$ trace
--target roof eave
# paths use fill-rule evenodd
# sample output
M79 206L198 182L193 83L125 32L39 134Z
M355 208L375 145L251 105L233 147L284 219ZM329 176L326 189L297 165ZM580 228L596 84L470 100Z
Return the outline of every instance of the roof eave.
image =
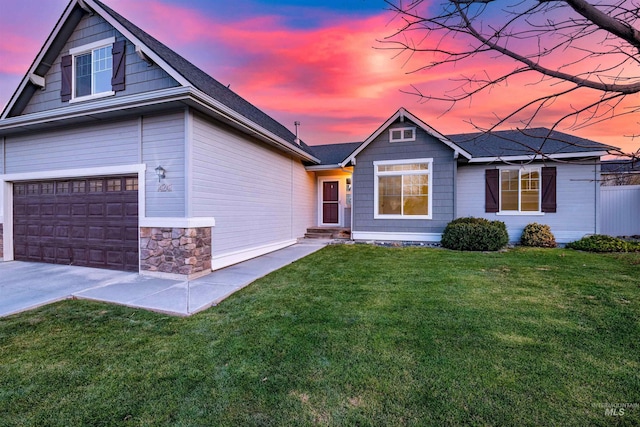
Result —
M303 150L302 148L281 138L243 116L225 105L199 90L192 88L192 94L196 98L202 101L204 105L209 106L211 111L218 115L223 117L248 131L261 139L271 143L296 155L302 159L319 164L322 162L319 159Z
M576 159L588 157L601 157L609 154L609 151L591 151L589 152L583 152L565 153L542 155L537 154L533 155L507 156L494 156L473 158L469 159L469 163L486 163L501 162L524 161L556 160L569 159L575 158Z
M124 97L115 97L107 98L87 104L83 103L73 104L63 108L9 118L0 121L0 132L14 130L45 123L50 123L73 118L83 117L153 105L159 105L174 101L179 101L200 106L206 112L216 118L221 119L271 145L290 153L303 160L319 164L321 161L294 144L286 141L254 123L205 94L191 87L176 87L154 92L150 92Z

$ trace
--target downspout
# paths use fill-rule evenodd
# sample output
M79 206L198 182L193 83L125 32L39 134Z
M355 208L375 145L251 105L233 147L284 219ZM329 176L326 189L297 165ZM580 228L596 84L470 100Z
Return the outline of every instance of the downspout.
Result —
M353 240L354 219L355 203L355 172L356 160L354 157L351 161L354 169L353 172L347 171L343 162L340 165L342 171L351 173L351 226L350 224L351 231L350 236L350 240Z
M456 219L457 217L457 161L459 157L459 153L458 151L454 151L453 160L454 158L453 165L453 216L452 220Z
M595 203L594 222L595 220L594 228L595 234L599 234L600 230L599 223L600 201L600 194L599 167L600 167L599 163L599 159L594 159L594 193Z

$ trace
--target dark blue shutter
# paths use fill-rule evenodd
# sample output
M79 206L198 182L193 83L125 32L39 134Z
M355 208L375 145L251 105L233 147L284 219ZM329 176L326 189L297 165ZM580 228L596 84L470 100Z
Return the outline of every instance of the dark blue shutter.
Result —
M125 84L126 46L125 40L121 40L114 43L112 49L112 57L113 61L111 85L113 91L125 91Z
M61 101L65 102L70 100L72 96L72 63L73 63L71 55L61 57L61 76L62 74L61 83Z
M556 195L557 194L556 189L557 174L556 167L542 167L542 204L541 208L542 212L546 212L555 213L557 208Z
M485 212L492 213L499 212L499 169L487 169L485 172Z

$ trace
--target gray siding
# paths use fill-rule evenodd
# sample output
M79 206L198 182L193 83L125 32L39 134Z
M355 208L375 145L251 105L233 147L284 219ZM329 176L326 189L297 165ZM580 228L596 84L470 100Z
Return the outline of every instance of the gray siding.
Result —
M191 190L192 212L194 217L214 217L216 222L212 235L212 254L216 256L245 251L301 237L309 226L313 226L315 219L314 205L315 189L315 179L312 173L306 172L299 161L260 143L252 141L231 129L212 122L198 115L193 115L192 186Z
M146 217L184 217L186 213L185 142L186 135L185 128L186 111L182 110L177 112L160 115L146 116L142 118L142 161L147 165L146 178ZM155 170L157 166L162 166L166 171L166 178L159 183Z
M134 119L46 132L34 134L25 134L18 136L6 138L6 173L18 173L65 169L85 168L138 163L138 121Z
M441 233L454 216L454 167L453 150L447 146L418 127L415 141L389 143L389 133L386 129L357 156L354 172L353 209L353 230L360 232L396 232L419 233ZM374 161L412 159L419 158L433 158L433 170L431 195L432 199L432 219L374 219ZM390 125L390 128L407 126L406 123Z
M116 40L123 40L123 36L101 17L96 15L86 15L80 22L45 77L46 83L44 90L37 90L22 113L27 114L65 107L70 104L61 101L60 97L61 81L61 72L60 67L61 57L68 54L70 49L111 37L116 37ZM135 46L128 40L126 50L127 54L126 61L126 89L120 92L116 92L115 96L120 97L138 93L178 86L178 83L157 65L150 66L139 58L135 52Z
M583 165L558 163L551 165L557 167L557 212L540 215L501 215L493 213L485 213L485 168L495 166L478 166L472 165L460 166L458 170L458 190L457 197L458 217L466 217L471 216L503 221L506 225L512 242L519 242L523 229L527 224L535 222L549 225L559 243L565 243L579 239L588 234L596 233L598 229L597 224L598 219L597 212L600 186L597 180L599 168L595 163Z

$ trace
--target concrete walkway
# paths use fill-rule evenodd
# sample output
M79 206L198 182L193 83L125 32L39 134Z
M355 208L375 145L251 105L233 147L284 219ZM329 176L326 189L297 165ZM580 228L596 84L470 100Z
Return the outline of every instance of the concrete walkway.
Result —
M260 278L324 247L329 241L302 241L286 248L213 272L206 276L190 281L182 281L157 278L131 273L80 267L14 261L0 264L0 317L25 311L68 298L75 298L107 302L179 316L187 316L216 305L229 296Z

